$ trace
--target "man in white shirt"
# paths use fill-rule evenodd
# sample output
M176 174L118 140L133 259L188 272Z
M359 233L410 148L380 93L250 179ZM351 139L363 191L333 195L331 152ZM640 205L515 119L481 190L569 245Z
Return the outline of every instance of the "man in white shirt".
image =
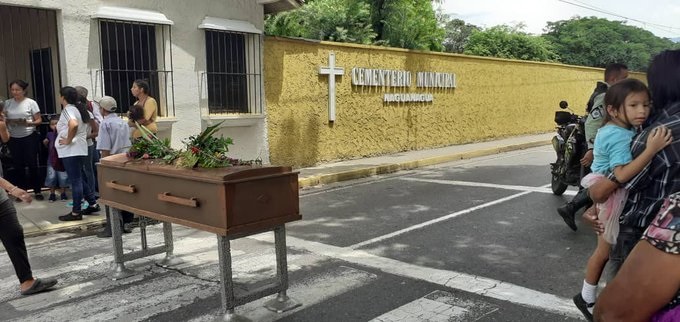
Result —
M117 106L115 99L109 96L104 96L98 101L103 119L100 125L97 143L97 150L99 150L102 158L115 154L126 153L129 149L131 145L129 125L115 113ZM107 213L107 226L96 235L102 238L111 237L110 219ZM132 222L133 214L125 211L121 211L123 222ZM130 232L127 228L124 232Z

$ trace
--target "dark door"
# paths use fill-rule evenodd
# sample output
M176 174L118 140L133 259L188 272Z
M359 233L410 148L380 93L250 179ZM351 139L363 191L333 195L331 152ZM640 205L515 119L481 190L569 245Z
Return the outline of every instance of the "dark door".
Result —
M52 70L53 70L52 61L51 48L42 48L42 49L31 50L31 58L30 56L32 81L34 91L34 99L38 104L41 110L41 114L55 114L55 97Z
M46 137L46 135L49 130L49 120L50 116L56 113L55 108L55 97L52 70L53 70L51 48L43 48L39 49L31 50L30 57L32 83L34 96L33 98L38 104L40 108L43 122L38 128L41 143ZM48 151L44 144L40 144L38 156L39 172L39 177L44 178L46 174L46 168Z

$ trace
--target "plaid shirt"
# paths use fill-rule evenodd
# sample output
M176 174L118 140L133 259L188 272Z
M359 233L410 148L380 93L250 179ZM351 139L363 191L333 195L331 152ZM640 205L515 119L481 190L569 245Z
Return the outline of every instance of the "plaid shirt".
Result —
M680 191L680 102L671 105L666 109L659 111L650 125L633 139L631 146L632 155L636 157L644 151L648 135L653 128L663 125L672 132L673 142L657 154L647 166L624 186L629 191L629 195L620 218L620 224L631 227L646 228L660 209L665 197L667 197L672 193Z

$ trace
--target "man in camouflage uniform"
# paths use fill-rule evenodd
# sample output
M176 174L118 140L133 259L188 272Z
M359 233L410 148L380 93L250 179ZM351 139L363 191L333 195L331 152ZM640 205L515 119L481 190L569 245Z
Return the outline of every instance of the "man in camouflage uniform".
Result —
M585 137L589 148L580 161L582 167L589 168L593 160L593 150L594 140L598 130L602 125L606 113L606 106L604 106L604 97L608 88L615 83L628 77L628 69L626 65L618 63L607 65L604 75L604 81L598 81L596 86L589 99L586 111L588 112L585 124ZM572 200L557 208L558 213L572 230L576 231L577 227L575 223L575 213L580 209L592 203L589 197L586 189L581 189Z

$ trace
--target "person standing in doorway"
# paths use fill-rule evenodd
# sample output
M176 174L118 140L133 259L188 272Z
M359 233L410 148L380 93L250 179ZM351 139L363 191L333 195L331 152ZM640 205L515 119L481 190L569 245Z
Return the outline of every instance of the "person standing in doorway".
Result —
M40 178L38 168L38 156L40 141L37 127L42 122L40 109L37 103L32 99L26 96L29 84L22 80L15 80L10 83L10 92L12 96L5 104L5 113L7 117L8 128L10 135L9 147L12 155L15 170L18 171L17 178L18 186L26 190L32 188L36 200L45 200L41 192L42 184L42 178ZM24 171L28 167L28 176L27 178Z
M156 134L158 130L156 122L157 114L157 108L158 106L156 100L150 96L150 91L149 82L139 79L134 81L131 90L132 95L138 99L133 105L138 105L143 107L144 114L144 118L136 120L137 123L144 126L153 133ZM136 128L135 120L127 120L130 127L134 128L132 135L133 139L141 137L142 133L139 129Z
M626 65L618 63L614 63L607 66L604 73L604 81L598 81L594 90L589 99L586 110L589 113L585 123L585 133L588 149L580 161L581 165L589 170L585 173L589 173L590 166L593 160L593 155L594 141L598 130L602 125L607 112L604 103L605 93L610 86L628 77L628 69ZM578 210L593 203L589 197L587 189L581 189L572 200L557 208L557 211L569 228L576 231L575 214Z

